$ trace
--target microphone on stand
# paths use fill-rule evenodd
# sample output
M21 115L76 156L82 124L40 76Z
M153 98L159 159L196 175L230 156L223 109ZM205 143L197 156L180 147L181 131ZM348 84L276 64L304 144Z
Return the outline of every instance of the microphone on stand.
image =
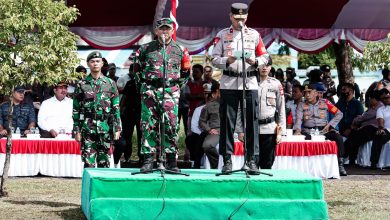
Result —
M166 34L161 34L161 39L164 45L165 45L165 38Z
M241 28L241 30L244 26L243 22L241 21L238 22L238 23Z

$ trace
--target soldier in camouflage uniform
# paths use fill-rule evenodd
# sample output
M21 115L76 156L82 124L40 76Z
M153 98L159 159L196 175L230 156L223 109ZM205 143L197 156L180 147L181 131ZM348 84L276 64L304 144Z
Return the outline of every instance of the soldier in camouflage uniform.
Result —
M101 69L103 65L102 56L100 52L95 51L89 54L87 58L88 67L91 69L91 73L77 84L74 95L73 104L73 113L75 140L81 142L82 160L84 163L84 167L95 167L96 162L98 167L109 167L109 152L112 142L119 139L121 128L118 91L115 82L102 74Z
M158 39L140 47L136 54L136 62L139 66L141 71L138 79L141 84L140 90L141 96L141 127L142 131L141 152L144 156L144 163L141 168L141 172L150 172L153 167L154 154L156 153L156 148L164 147L167 158L167 169L180 172L177 166L176 159L178 135L178 102L180 94L180 87L184 84L187 79L181 78L181 71L188 71L190 68L190 61L188 51L180 47L176 42L172 40L173 28L173 21L168 18L164 18L157 21L155 31ZM160 146L160 135L159 126L161 122L161 117L164 117L165 123L164 125L165 133L163 146ZM163 107L162 104L163 83L165 83L165 102ZM164 67L166 72L166 79L164 79ZM165 51L162 47L165 42ZM164 65L163 58L166 60Z
M324 92L323 97L327 99L334 104L335 104L335 102L333 96L336 95L336 88L335 83L331 76L331 70L329 65L322 65L320 68L320 69L323 73L322 82L324 85L326 89L325 94Z

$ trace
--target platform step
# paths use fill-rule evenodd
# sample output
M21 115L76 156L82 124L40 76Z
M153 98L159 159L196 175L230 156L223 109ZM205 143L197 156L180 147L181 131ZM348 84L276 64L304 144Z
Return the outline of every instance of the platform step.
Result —
M309 215L308 219L327 219L327 210L323 194L322 180L294 170L262 170L273 174L272 177L264 175L246 177L244 173L238 173L227 176L215 176L217 170L182 170L191 176L186 176L165 174L164 179L159 172L148 174L131 175L132 172L138 171L138 169L85 169L83 176L82 191L82 209L88 219L106 219L116 213L133 219L136 213L145 219L144 213L147 219L157 215L161 209L164 197L165 203L164 218L177 219L184 216L188 220L187 212L196 214L192 219L199 219L203 216L209 219L219 218L223 219L244 201L249 198L245 205L248 210L242 213L242 218L261 217L261 211L267 214L268 218L273 218L272 216L283 218L287 216L300 218L300 212L304 215ZM173 210L179 210L180 215ZM304 214L307 212L314 212L311 214ZM272 211L276 214L271 215Z
M234 219L328 219L326 202L317 200L276 200L250 199L245 202L246 198L240 199L165 199L165 205L162 198L156 199L120 199L110 198L96 199L91 202L90 219L141 219L145 220L150 219L206 219L228 219L232 214Z

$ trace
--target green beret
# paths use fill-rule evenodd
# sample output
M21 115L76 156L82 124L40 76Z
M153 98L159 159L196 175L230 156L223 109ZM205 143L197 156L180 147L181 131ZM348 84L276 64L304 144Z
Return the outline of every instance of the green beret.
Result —
M87 62L89 62L89 60L96 58L102 58L102 56L101 52L97 51L94 51L90 53L87 57Z
M171 28L172 30L173 26L173 20L169 18L164 18L157 20L156 24L156 28L161 28L163 26L167 26Z

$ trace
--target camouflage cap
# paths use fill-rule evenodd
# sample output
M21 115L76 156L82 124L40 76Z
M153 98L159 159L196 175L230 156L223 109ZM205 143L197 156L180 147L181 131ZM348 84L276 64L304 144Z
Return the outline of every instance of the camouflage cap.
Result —
M90 53L87 57L87 62L89 62L89 60L96 58L102 58L102 53L98 51L94 51Z
M233 3L231 6L231 12L234 18L238 19L240 18L244 19L247 18L248 12L248 5L243 3Z
M156 28L160 28L164 26L167 26L172 29L173 27L173 20L169 18L163 18L156 21Z

